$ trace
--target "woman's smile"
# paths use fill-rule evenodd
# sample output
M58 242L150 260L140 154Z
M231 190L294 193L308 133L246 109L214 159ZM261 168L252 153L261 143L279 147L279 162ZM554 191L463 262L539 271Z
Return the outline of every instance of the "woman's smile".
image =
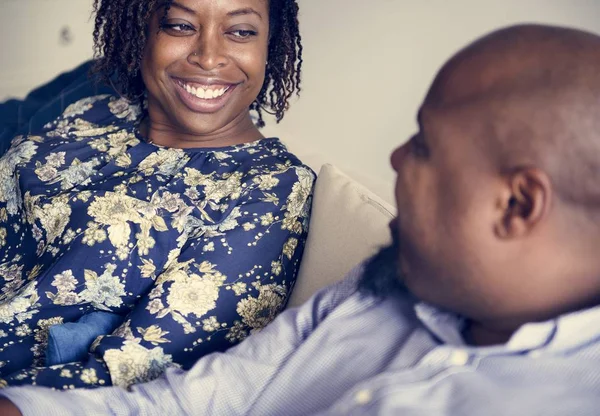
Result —
M203 79L191 80L172 77L173 83L178 97L189 110L199 113L212 113L217 111L226 106L232 97L239 84L235 84L216 79Z

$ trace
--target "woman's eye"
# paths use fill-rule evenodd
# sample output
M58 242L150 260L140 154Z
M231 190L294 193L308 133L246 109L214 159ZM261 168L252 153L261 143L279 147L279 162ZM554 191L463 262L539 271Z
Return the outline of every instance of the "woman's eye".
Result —
M195 30L192 26L184 23L165 23L161 25L161 29L167 31L174 33L181 34L187 33L191 32Z
M252 30L236 30L228 32L231 34L236 38L244 40L248 39L257 35L257 32Z

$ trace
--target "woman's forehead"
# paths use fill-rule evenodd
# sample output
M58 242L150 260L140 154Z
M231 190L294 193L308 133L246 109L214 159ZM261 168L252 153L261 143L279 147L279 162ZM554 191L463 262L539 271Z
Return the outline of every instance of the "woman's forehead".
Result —
M170 3L172 8L177 8L191 12L196 12L208 9L223 11L223 12L228 13L234 12L235 14L258 13L262 15L265 11L268 12L269 0L187 0L174 0ZM169 3L165 1L159 5L165 5Z

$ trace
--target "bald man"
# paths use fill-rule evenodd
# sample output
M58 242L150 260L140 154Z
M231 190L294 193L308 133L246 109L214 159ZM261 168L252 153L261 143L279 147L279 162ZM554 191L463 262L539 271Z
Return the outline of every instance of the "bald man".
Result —
M55 392L37 387L10 388L5 391L4 414L45 415L367 415L600 415L600 257L596 252L600 244L600 120L600 38L592 34L558 27L522 26L497 31L479 40L456 55L442 68L419 111L419 132L391 155L397 175L396 195L399 215L391 228L395 242L338 284L321 291L302 307L283 313L275 322L226 353L215 353L200 360L189 372L174 369L153 382L124 390L116 387L86 391Z

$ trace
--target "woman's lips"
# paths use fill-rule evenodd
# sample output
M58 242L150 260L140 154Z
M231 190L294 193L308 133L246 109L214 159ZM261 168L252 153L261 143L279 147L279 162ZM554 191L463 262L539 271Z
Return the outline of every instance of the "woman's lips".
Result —
M206 82L195 82L173 78L177 93L184 104L192 111L200 113L211 113L217 111L225 105L231 96L238 84L230 84L217 81Z

